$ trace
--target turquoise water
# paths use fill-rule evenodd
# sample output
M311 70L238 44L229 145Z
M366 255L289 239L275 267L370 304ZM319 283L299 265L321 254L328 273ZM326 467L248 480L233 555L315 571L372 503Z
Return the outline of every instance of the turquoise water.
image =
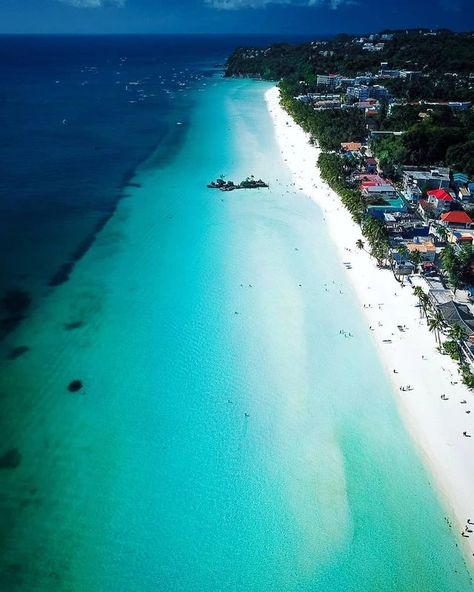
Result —
M417 591L462 592L472 589L469 573L433 487L399 419L392 394L359 309L327 235L319 209L292 186L275 141L263 98L264 84L218 80L198 97L181 150L171 162L150 158L137 173L137 183L74 272L11 337L8 347L26 345L31 351L3 364L0 382L3 450L17 448L22 457L18 468L0 471L1 543L0 590L97 592L292 591ZM271 182L270 190L224 194L205 189L206 182L222 173L237 181L252 173ZM83 380L84 390L71 395L66 387L73 378ZM342 328L355 336L345 339Z

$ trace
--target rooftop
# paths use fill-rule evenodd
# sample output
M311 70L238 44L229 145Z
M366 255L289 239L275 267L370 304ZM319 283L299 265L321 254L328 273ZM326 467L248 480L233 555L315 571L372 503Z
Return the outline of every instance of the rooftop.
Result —
M450 211L442 214L440 219L444 222L455 224L472 224L473 222L472 220L466 212L462 210L457 211Z
M362 144L361 143L353 142L349 142L345 143L341 143L341 147L343 150L350 151L358 151L362 148Z
M444 318L449 324L461 326L469 336L474 334L474 318L471 314L468 307L466 305L458 304L452 300L450 301L439 305L439 308Z
M431 190L427 192L428 195L442 201L454 201L454 198L444 189L434 189L436 190Z
M410 252L431 253L436 253L436 247L432 241L423 241L418 243L412 242L407 242L406 247Z

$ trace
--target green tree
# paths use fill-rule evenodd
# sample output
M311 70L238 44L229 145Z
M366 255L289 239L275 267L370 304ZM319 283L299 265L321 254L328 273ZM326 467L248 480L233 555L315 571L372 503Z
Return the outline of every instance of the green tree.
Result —
M443 317L439 310L436 310L432 315L428 317L428 327L430 331L435 333L436 340L439 346L441 343L440 334L445 327L445 322Z

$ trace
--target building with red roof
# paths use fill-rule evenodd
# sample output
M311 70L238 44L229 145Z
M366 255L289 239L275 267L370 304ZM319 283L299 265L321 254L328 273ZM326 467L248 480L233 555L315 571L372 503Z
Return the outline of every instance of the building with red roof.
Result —
M427 200L434 207L436 211L436 216L438 216L443 212L450 210L452 203L456 200L454 200L453 196L444 189L435 189L427 192L428 197Z
M451 226L461 227L466 228L472 225L473 221L465 211L461 210L456 210L443 213L440 218L441 221Z
M454 200L453 196L444 189L434 189L436 190L431 190L427 192L427 195L441 201L454 201Z

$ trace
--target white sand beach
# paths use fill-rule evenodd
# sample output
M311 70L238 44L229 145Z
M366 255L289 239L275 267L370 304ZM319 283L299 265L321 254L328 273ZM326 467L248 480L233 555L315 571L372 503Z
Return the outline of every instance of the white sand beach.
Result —
M360 229L354 222L337 195L321 178L316 163L320 151L309 143L307 135L279 105L279 90L275 86L264 95L274 123L275 132L283 157L294 175L295 189L309 196L323 211L328 230L337 247L342 264L351 262L347 272L351 279L355 294L359 300L387 371L392 381L400 412L421 453L442 496L450 520L469 557L474 557L474 395L461 383L456 364L447 356L441 355L436 348L435 337L427 328L425 319L421 319L417 300L409 283L402 287L394 278L390 271L378 269L373 259L366 252L356 248L356 241L362 237ZM462 432L472 434L471 438L465 437ZM400 390L409 386L412 390ZM405 327L402 332L398 326Z

